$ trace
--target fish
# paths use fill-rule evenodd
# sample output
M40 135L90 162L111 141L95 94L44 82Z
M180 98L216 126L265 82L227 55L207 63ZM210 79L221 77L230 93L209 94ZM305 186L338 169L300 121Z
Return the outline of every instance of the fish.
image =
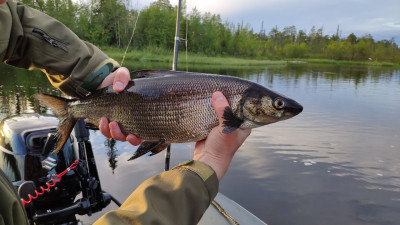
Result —
M101 117L107 117L109 121L116 121L124 134L133 134L143 141L134 154L129 160L135 159L148 153L154 155L160 152L172 143L196 142L205 139L213 128L219 125L218 118L212 106L212 94L217 91L221 91L228 100L230 107L226 107L223 116L223 133L230 133L239 128L250 129L292 118L302 112L303 107L296 101L249 80L230 76L190 72L162 70L141 70L130 73L135 79L130 80L123 92L115 92L111 86L94 91L89 95L78 99L68 99L41 93L33 95L41 105L48 107L59 117L59 127L57 131L54 152L60 151L68 138L77 120L84 119L88 123L98 126Z

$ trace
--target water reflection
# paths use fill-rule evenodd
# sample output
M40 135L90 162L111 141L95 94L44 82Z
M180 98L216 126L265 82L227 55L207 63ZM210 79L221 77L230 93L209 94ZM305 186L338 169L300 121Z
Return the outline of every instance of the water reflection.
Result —
M373 67L299 64L258 67L224 68L212 66L190 67L190 71L225 74L241 77L254 81L294 99L304 106L304 110L300 115L289 120L255 129L237 154L228 173L219 187L222 192L240 203L269 224L396 224L400 219L400 118L400 70L391 68ZM145 157L128 162L136 147L124 143L108 140L98 132L92 130L91 139L99 167L99 171L105 190L115 194L118 199L125 199L145 178L163 171L163 153L152 157ZM31 97L36 91L60 95L48 82L42 74L13 69L1 65L0 96L1 102L0 117L23 112L34 112L45 113L50 111L39 106ZM173 145L172 160L175 165L192 157L193 144ZM169 65L144 65L143 68L169 68ZM94 221L96 216L85 219L85 221Z
M114 172L117 167L117 158L118 154L117 151L118 151L116 147L116 141L113 139L106 139L104 143L104 145L106 148L106 153L108 157L109 165L109 166L112 170L113 175L114 173Z
M0 112L0 119L14 114L37 112L43 113L47 110L41 107L33 100L32 96L36 93L47 93L55 95L60 95L59 91L50 85L50 84L42 73L38 71L29 71L0 64Z

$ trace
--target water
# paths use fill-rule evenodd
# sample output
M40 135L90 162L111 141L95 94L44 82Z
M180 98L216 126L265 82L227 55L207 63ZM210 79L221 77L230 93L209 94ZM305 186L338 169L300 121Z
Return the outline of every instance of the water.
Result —
M255 129L236 155L228 172L220 184L220 191L240 204L269 224L400 224L400 70L391 68L362 67L298 64L290 64L286 66L246 67L241 69L192 67L190 71L196 71L234 75L254 81L294 99L304 105L304 111L295 118ZM152 157L143 157L133 161L128 161L136 148L124 143L107 141L99 132L92 131L91 136L103 188L122 201L143 181L150 176L160 173L163 169L163 153ZM27 112L49 113L49 111L38 106L30 96L37 92L58 93L41 74L17 70L3 65L0 69L0 118L16 113ZM176 165L193 157L193 143L172 145L172 164ZM80 217L84 222L89 223L101 216L102 212L89 217ZM156 65L160 68L169 68L169 65ZM115 204L110 206L104 211L116 208Z

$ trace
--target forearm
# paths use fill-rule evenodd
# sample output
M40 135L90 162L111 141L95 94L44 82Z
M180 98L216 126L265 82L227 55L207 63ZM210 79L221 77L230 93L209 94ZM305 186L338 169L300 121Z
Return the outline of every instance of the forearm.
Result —
M216 195L218 191L218 181L215 173L210 167L202 163L195 161L186 165L179 166L170 171L165 172L151 178L142 183L131 195L120 208L109 212L99 219L94 225L117 224L159 224L172 225L197 224L197 223Z
M0 5L0 26L2 31L0 35L0 59L10 65L28 69L40 69L46 74L52 85L69 95L79 97L83 96L94 90L109 73L119 66L117 62L111 59L96 47L89 43L82 41L70 30L61 23L53 18L41 12L18 3L8 2L5 4Z

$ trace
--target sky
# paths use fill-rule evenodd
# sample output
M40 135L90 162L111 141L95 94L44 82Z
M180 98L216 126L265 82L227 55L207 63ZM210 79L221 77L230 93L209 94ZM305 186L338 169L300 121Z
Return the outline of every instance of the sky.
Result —
M189 12L195 7L202 13L209 12L220 15L223 21L232 22L236 24L242 22L251 26L255 32L260 32L262 21L264 21L264 28L267 34L273 28L277 26L280 31L285 27L294 25L297 31L301 29L308 33L313 25L318 29L323 27L323 33L329 35L336 34L338 24L340 29L341 38L346 38L350 33L354 33L357 37L361 37L367 34L371 34L375 40L380 40L384 39L389 40L393 37L397 43L400 43L400 0L291 0L187 0L187 11ZM137 0L140 8L147 6L155 0ZM170 0L171 4L175 6L178 4L178 0Z

